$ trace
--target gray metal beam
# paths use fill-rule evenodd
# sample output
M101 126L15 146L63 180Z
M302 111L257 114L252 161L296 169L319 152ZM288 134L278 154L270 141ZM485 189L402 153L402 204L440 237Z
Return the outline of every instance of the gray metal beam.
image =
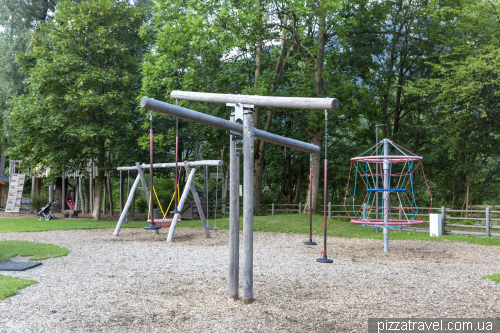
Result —
M338 100L335 98L321 98L299 97L284 97L268 96L246 95L227 94L181 91L174 90L171 94L171 99L185 100L197 102L224 103L231 103L250 104L256 106L268 107L301 109L334 110L338 108L339 104Z
M141 99L141 107L150 110L174 116L183 119L199 123L227 131L233 131L237 133L243 133L243 127L241 124L233 122L199 112L160 101L146 97ZM310 153L319 153L320 149L318 146L300 141L273 134L262 130L255 129L254 132L256 138L264 141Z

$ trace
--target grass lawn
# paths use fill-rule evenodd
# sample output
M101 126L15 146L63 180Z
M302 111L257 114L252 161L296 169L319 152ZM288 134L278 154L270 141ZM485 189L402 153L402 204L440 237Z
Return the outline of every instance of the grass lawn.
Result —
M51 220L37 220L37 218L17 218L13 219L5 218L0 218L0 232L21 232L36 231L59 230L82 229L92 229L115 228L117 221L110 221L78 220L61 219ZM131 228L140 228L146 226L147 222L137 221L130 221L122 226L124 227Z
M292 214L290 215L260 216L254 218L254 230L258 231L277 232L285 232L309 234L309 214ZM460 242L466 242L475 244L500 246L500 238L488 237L476 237L453 235L445 235L441 237L430 237L428 233L411 231L390 230L390 240L410 240L441 241L446 240ZM345 220L335 219L327 219L327 235L334 237L372 239L378 239L383 240L383 233L381 229L377 234L374 227L367 227L350 223ZM323 235L323 216L317 215L313 215L313 236ZM194 220L179 222L178 227L201 227L201 220ZM229 218L217 219L217 229L229 229ZM215 220L210 219L209 223L212 228ZM242 219L240 216L240 228L242 228Z
M40 243L25 241L0 241L0 262L8 262L13 256L34 256L29 260L41 260L53 257L58 257L67 255L71 251L51 244ZM37 281L0 275L0 300L16 294L21 289L36 283Z
M15 219L1 218L0 223L0 232L16 232L77 229L92 229L115 228L117 221L70 220L59 220L39 221L35 218L27 218ZM309 234L309 214L291 214L289 215L261 216L254 217L254 231L285 232ZM407 231L391 230L390 235L390 240L410 240L441 241L445 240L486 245L500 246L500 238L490 237L475 237L455 235L445 235L441 237L430 237L428 233L411 231ZM341 219L328 219L327 234L333 237L372 239L383 239L383 232L375 232L375 228L352 224ZM323 215L313 215L313 235L319 236L323 234ZM195 228L201 228L201 220L186 220L178 223L178 227ZM142 228L148 224L142 221L130 221L126 224L123 224L122 228ZM217 218L217 229L229 229L229 218ZM212 228L215 219L209 219L209 223ZM242 220L240 216L240 228L242 228Z
M483 276L483 279L488 279L495 282L500 283L500 274L496 273L498 274L486 275L488 276Z
M10 296L16 295L19 290L36 283L36 281L32 280L0 275L0 301Z
M0 241L0 262L5 262L10 261L9 259L15 256L34 256L29 261L41 260L54 257L58 257L67 255L70 251L70 250L53 245L52 244L38 243L26 241Z

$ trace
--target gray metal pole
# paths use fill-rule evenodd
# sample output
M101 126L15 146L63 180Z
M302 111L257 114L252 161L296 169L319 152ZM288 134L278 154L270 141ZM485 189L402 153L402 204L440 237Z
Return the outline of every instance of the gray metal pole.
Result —
M244 170L243 199L243 304L251 304L253 300L253 207L254 195L253 191L254 177L254 128L252 110L244 110L243 123L243 150L244 162L243 166Z
M389 252L389 227L387 224L389 221L390 208L389 195L388 189L390 188L389 181L389 175L390 165L387 159L384 159L383 164L383 175L384 179L383 184L384 193L383 191L384 209L384 223L386 224L383 231L384 237L384 252ZM389 150L388 139L384 139L384 156L389 156Z
M132 188L125 204L125 206L122 211L116 227L113 235L118 237L120 229L126 218L129 209L134 197L133 192L134 194L136 190L140 181L140 178L138 174L132 186Z
M238 174L237 176L238 169L236 151L236 144L233 135L230 135L230 147L229 151L230 167L230 173L229 177L230 184L229 195L230 205L229 210L230 222L229 254L229 296L235 300L238 300L239 276L239 219L238 196ZM235 117L233 113L229 119L234 122Z
M488 206L486 209L486 219L485 223L486 227L486 236L489 237L490 237L490 209Z
M309 109L316 109L321 110L326 109L333 110L338 108L339 104L338 100L335 98L322 98L300 97L284 97L268 96L246 95L225 94L215 93L210 93L183 91L175 90L171 92L171 98L176 99L201 102L222 103L233 103L248 104L256 106L260 106L282 108Z
M243 129L241 124L223 119L199 112L149 98L145 97L141 99L141 107L150 110L174 116L183 119L207 125L216 128L237 133L242 133ZM280 136L261 130L256 129L253 131L255 137L260 140L310 153L319 153L320 149L318 146L300 141Z

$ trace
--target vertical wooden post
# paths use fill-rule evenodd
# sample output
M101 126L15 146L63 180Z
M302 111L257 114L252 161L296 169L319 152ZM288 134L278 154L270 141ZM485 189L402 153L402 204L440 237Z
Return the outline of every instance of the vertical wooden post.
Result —
M82 210L83 212L84 207L83 200L83 196L82 181L82 177L80 176L78 176L78 184L80 197L80 201Z
M490 215L490 209L488 206L486 209L486 222L485 220L486 228L486 237L490 237L490 224L491 220Z
M31 195L31 200L30 209L30 213L33 213L34 211L33 205L33 201L35 194L35 186L36 178L32 173L32 178Z
M124 179L122 175L122 173L120 170L120 215L123 211L124 207Z
M54 199L54 188L55 186L51 184L49 187L49 201L51 204ZM53 214L54 212L54 207L55 206L51 205L50 212L50 214Z
M302 213L302 206L300 202L299 203L299 214Z
M441 221L442 235L445 235L445 213L446 209L445 206L442 206L441 209Z
M103 205L102 214L106 214L106 202L107 186L107 178L108 177L104 176L103 183L103 191L104 189L103 198Z
M276 215L275 214L275 205L276 204L272 203L272 216Z
M62 187L61 194L62 192L61 199L61 211L66 209L66 191L67 189L65 177L65 173L63 171L62 176Z
M328 218L331 218L331 202L329 202L328 205Z
M90 178L89 182L90 186L90 213L93 214L94 204L94 167L92 162L91 167Z
M90 199L90 182L88 178L86 178L84 179L85 189L85 213L89 214L90 212L90 205L89 207Z
M112 194L111 179L109 175L108 176L107 180L108 192L108 197L109 205L110 215L113 216L114 216L114 214L113 209L114 211L113 202Z

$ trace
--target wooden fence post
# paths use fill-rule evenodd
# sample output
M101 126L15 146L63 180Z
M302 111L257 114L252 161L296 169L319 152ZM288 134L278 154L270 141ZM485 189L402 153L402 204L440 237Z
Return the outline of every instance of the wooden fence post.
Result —
M302 207L300 201L299 204L299 214L302 213Z
M329 202L328 205L328 218L331 218L331 202Z
M275 214L275 205L276 204L272 203L272 216L276 215Z
M446 209L445 206L442 206L441 209L441 223L442 231L442 235L445 235L445 213Z
M485 220L486 228L486 237L490 237L490 209L488 206L486 209L486 222Z

